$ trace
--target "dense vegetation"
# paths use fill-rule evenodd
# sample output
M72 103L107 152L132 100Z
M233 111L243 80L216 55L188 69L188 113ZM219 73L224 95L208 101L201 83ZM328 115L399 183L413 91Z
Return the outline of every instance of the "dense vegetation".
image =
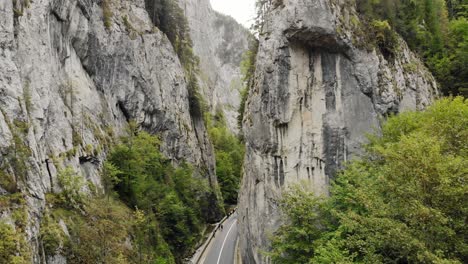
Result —
M15 194L0 195L0 208L3 210L8 210L11 214L11 224L0 220L0 263L24 264L31 263L31 249L26 239L25 229L27 224L28 218L25 205L26 201L23 195L19 193L13 193Z
M144 241L141 245L146 251L158 253L158 247L163 247L167 243L175 259L179 260L188 254L199 240L203 227L209 219L210 210L216 210L211 206L216 200L216 196L209 187L207 182L194 174L194 170L187 164L183 164L176 168L171 163L159 150L161 144L157 138L144 132L138 132L132 130L129 137L123 138L123 143L114 148L109 156L108 175L116 175L111 177L117 179L116 189L119 196L129 207L141 210L147 217L145 227L146 229L136 241Z
M349 164L345 170L337 176L331 190L331 198L319 198L303 187L292 188L280 203L287 221L274 236L272 243L273 249L270 255L275 263L465 263L468 259L468 229L466 223L468 215L468 154L468 101L459 97L439 101L424 112L408 112L389 119L383 127L382 136L371 136L364 157Z
M70 167L62 169L59 173L58 178L61 189L60 193L47 195L47 210L41 225L41 240L44 251L50 256L59 253L65 255L70 263L181 263L199 241L209 218L210 211L220 211L211 207L216 201L216 196L209 187L207 181L202 179L188 163L176 166L160 152L160 142L157 137L138 130L136 125L130 124L128 131L128 136L121 138L121 143L114 147L104 165L102 175L103 191L88 182ZM65 221L69 236L65 232L59 221Z
M417 52L423 59L438 81L444 94L463 94L467 97L468 89L468 5L464 0L357 0L358 9L371 25L387 25L401 35L406 41L412 50ZM397 42L388 41L387 46L395 45ZM390 50L397 50L399 47L385 47Z
M243 144L237 136L233 134L227 126L225 118L222 111L220 110L212 117L208 118L207 122L210 138L214 146L216 159L216 173L221 190L225 205L233 205L237 204L238 193L242 176L242 171L244 155L244 148Z

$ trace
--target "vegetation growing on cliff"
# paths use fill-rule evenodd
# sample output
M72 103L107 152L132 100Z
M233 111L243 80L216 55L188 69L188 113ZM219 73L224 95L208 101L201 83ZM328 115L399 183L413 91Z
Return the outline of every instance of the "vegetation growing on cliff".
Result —
M9 217L0 220L0 263L7 263L22 264L31 263L31 248L26 239L26 235L25 231L28 220L28 215L26 209L26 201L24 195L20 193L15 193L13 194L0 195L0 210L5 216L9 215Z
M216 173L221 190L225 205L233 205L237 204L238 193L242 176L242 171L244 155L244 146L237 136L232 133L227 126L225 118L222 111L217 111L216 115L208 119L208 129L211 140L214 146L216 159Z
M319 198L303 187L296 187L289 191L281 202L281 206L286 222L273 237L270 255L275 263L465 263L468 258L468 230L466 224L468 213L468 187L466 183L468 179L468 101L460 97L453 99L445 99L428 108L425 112L409 112L389 119L383 127L382 136L372 136L364 157L349 164L345 170L337 176L331 188L331 198Z
M132 128L128 137L124 137L121 144L114 148L109 157L108 162L112 164L115 169L113 173L118 180L115 189L120 197L130 208L138 208L146 217L147 224L137 241L156 242L141 244L146 249L155 251L166 243L175 259L182 259L199 240L204 224L208 220L204 218L208 214L206 210L210 210L210 200L213 195L206 182L194 174L194 170L187 164L183 164L178 167L173 166L171 160L167 159L159 150L160 142L158 138L145 132L138 132Z
M193 43L190 36L190 29L183 10L178 5L177 0L145 0L146 7L154 25L160 29L167 36L180 60L181 64L184 66L188 90L189 94L190 110L191 115L196 118L202 118L206 109L205 103L199 90L199 86L197 78L197 74L199 70L199 58L193 53Z
M15 228L8 224L0 221L0 263L24 264L31 263L31 257L30 250L26 242L24 235L17 231Z
M196 174L189 164L175 165L160 152L160 142L157 137L138 130L136 125L132 123L128 129L128 136L121 138L121 143L114 147L103 167L102 178L103 190L98 189L83 179L73 168L69 167L60 170L58 177L61 192L47 195L48 208L41 225L41 242L47 256L58 254L64 255L70 263L180 263L199 241L207 221L213 194L206 181ZM61 220L66 225L59 225Z
M249 49L243 56L241 63L241 71L243 78L243 89L241 92L241 100L239 109L238 122L239 129L242 130L242 124L244 117L246 102L251 88L254 84L255 71L256 67L256 59L258 51L259 46L259 42L255 37L251 36L249 40Z
M467 97L468 89L468 22L467 18L468 12L468 5L463 1L451 0L357 0L358 11L374 24L381 24L386 23L404 38L412 50L422 56L426 64L433 73L438 81L444 94L463 94ZM384 47L392 49L394 44L390 42Z

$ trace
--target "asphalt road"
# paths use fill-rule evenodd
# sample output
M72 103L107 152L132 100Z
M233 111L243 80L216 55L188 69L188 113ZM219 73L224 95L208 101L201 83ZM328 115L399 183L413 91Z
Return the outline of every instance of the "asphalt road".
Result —
M208 264L234 264L234 257L236 244L238 235L237 234L237 212L234 212L223 224L223 229L216 230L216 234L206 252L204 261L201 263Z

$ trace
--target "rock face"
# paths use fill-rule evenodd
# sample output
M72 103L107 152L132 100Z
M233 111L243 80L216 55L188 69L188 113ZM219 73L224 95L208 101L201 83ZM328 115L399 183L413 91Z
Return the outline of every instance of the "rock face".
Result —
M318 194L326 194L330 180L343 163L358 153L367 133L379 128L379 118L389 114L412 109L421 109L428 105L437 94L435 80L401 39L398 51L393 55L382 52L377 48L364 48L365 36L364 30L351 1L312 0L273 1L266 16L256 66L255 83L249 94L243 126L246 143L245 173L241 189L239 211L240 245L244 263L269 263L268 258L261 254L261 250L268 250L268 234L272 234L280 224L277 202L286 187L296 183L307 184Z
M200 82L204 96L213 111L220 109L224 112L227 123L231 131L236 132L238 131L237 119L240 102L240 92L242 85L240 66L242 56L248 49L248 40L250 35L249 31L239 24L232 18L221 14L213 10L209 0L179 0L179 4L184 11L189 22L194 49L195 54L199 56L200 60Z
M166 36L153 26L146 11L143 0L114 0L110 1L84 0L53 0L13 1L0 1L0 167L6 173L19 179L19 187L27 196L30 224L27 228L28 237L35 253L34 263L39 263L37 240L39 225L45 203L44 194L58 189L57 174L59 167L71 166L78 171L89 181L100 187L99 167L105 157L105 150L117 136L122 134L129 120L135 120L147 131L160 135L163 152L175 163L184 160L204 169L206 178L214 192L218 192L213 151L202 119L192 117L189 112L188 94L184 72L179 60ZM22 175L14 168L18 162L27 168ZM217 219L222 213L214 209L208 218ZM9 213L7 209L0 212L0 217L8 221ZM224 76L230 66L226 66L218 75ZM0 195L8 192L0 187ZM103 12L104 3L109 3ZM216 41L223 41L221 35Z

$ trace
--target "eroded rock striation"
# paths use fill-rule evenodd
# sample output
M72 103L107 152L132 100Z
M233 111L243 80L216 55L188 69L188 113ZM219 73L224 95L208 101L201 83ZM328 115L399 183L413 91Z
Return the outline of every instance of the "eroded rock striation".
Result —
M204 96L213 112L218 110L222 110L226 118L227 124L230 130L237 133L238 129L238 124L237 119L240 102L240 93L242 88L242 77L240 66L243 54L248 50L250 34L248 30L238 23L232 18L219 13L213 10L209 0L183 0L178 3L184 11L190 25L192 41L193 41L195 54L200 58L200 70L201 72L199 80Z
M342 164L358 153L367 133L379 129L379 118L402 111L425 108L437 95L436 84L432 76L400 38L397 50L392 54L368 44L366 30L357 13L353 1L309 0L272 1L265 18L263 31L260 37L260 46L256 64L255 84L250 91L243 123L243 130L246 140L245 173L241 189L239 210L240 246L244 263L269 263L268 258L260 252L268 249L268 235L273 233L280 224L278 204L281 194L287 186L295 183L308 184L318 194L327 194L329 181Z
M15 177L19 184L18 188L26 195L29 223L26 229L29 242L33 247L34 263L40 263L38 233L43 210L45 206L45 193L58 191L57 174L59 167L71 166L96 186L101 186L99 171L108 148L116 138L124 132L129 120L135 120L144 129L161 137L162 151L175 163L186 161L195 165L211 187L214 193L219 193L216 176L213 149L206 132L202 117L190 116L187 86L184 70L167 37L153 25L145 8L144 0L99 1L95 0L51 0L17 1L0 1L0 160L2 173ZM217 71L218 64L211 68L215 72L207 79L220 80L219 88L231 79L224 77L234 64L230 61L228 66L220 65L223 70ZM217 206L213 204L207 219L217 220L221 214ZM2 220L12 222L10 211L7 207L0 212ZM0 196L9 192L5 188L0 188ZM219 42L224 41L223 35L215 38ZM23 167L19 173L17 165ZM51 261L58 263L64 260Z

